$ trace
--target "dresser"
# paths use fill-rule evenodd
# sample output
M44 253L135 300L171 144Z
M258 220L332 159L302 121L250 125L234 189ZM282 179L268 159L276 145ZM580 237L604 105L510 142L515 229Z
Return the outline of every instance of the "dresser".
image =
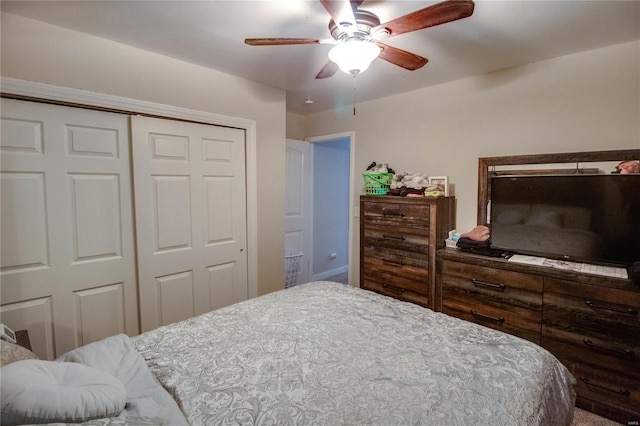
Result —
M455 228L455 197L409 197L387 196L360 196L360 287L402 300L433 308L435 289L435 255L437 250L444 247L448 232Z
M466 253L453 249L442 249L437 252L437 275L435 308L444 313L525 338L544 347L555 355L576 377L577 406L625 424L640 419L640 287L627 280L537 266L518 264L499 258L493 258Z

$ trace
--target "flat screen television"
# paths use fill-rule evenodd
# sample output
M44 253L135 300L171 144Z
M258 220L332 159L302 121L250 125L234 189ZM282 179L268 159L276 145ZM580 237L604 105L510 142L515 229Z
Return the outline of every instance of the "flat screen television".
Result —
M570 175L515 175L495 176L490 179L490 213L491 247L506 252L597 264L626 266L640 260L640 175L604 174L574 174Z

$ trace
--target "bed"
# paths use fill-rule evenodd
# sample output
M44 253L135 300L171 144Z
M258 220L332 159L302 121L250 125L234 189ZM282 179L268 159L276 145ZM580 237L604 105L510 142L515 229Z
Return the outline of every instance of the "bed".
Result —
M114 336L74 350L55 361L59 364L80 364L117 377L127 388L126 403L121 413L85 421L85 425L130 424L254 424L391 425L414 424L444 425L569 425L572 421L575 396L573 375L546 350L523 339L371 292L336 283L319 281L301 285L246 301L130 338L124 335ZM2 368L3 392L5 385L5 370L15 363ZM2 421L5 425L5 398L3 394Z

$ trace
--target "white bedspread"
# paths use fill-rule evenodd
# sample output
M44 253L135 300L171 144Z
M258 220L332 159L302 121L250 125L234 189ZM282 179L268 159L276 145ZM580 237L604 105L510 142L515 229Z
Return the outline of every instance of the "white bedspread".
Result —
M436 425L568 425L572 421L574 400L573 377L548 351L525 340L420 307L356 288L328 282L315 282L276 292L145 333L131 339L158 381L174 396L190 424L247 424L394 425L413 424Z

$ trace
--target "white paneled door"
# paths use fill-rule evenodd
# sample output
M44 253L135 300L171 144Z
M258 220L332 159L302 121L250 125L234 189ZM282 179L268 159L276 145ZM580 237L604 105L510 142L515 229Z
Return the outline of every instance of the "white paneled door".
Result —
M143 331L191 317L248 298L246 227L245 138L244 130L135 116L131 120L133 152L134 187L141 325Z
M285 218L285 247L302 251L305 255L301 258L300 269L298 273L296 284L310 281L311 239L311 211L312 187L311 183L312 171L312 159L313 145L308 142L289 139L286 142L286 195Z
M138 321L129 148L128 118L124 115L7 99L2 99L0 205L1 240L0 271L0 319L12 329L28 329L34 353L44 359L52 359L76 347L117 333L138 334Z

